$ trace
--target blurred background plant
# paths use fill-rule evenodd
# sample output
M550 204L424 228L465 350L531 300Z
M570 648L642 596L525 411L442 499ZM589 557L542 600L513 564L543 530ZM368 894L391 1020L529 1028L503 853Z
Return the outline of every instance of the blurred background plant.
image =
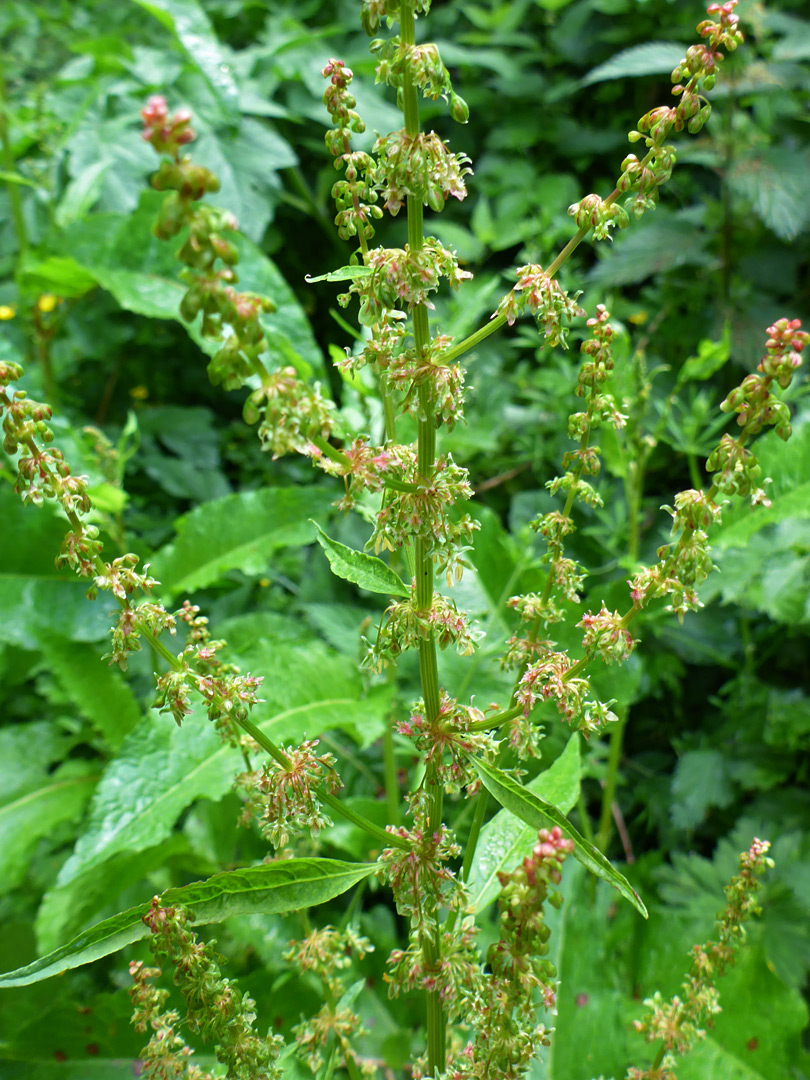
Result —
M361 696L359 625L378 614L373 598L331 578L306 519L327 514L334 486L293 457L271 462L241 418L242 395L208 385L199 333L178 321L179 284L173 250L150 235L161 196L144 189L156 159L139 135L138 113L152 93L195 109L196 158L219 175L222 189L208 201L234 211L241 225L241 286L273 296L279 310L263 316L280 359L325 382L355 428L378 424L377 403L362 380L343 380L329 362L356 344L348 318L303 279L346 260L329 204L335 173L324 147L323 63L338 55L350 65L368 139L399 126L399 114L373 91L374 65L352 3L165 0L8 3L0 11L0 217L0 358L25 362L30 391L58 405L57 442L91 479L95 518L114 548L142 553L170 596L192 595L245 667L262 671L273 685L264 716L337 694ZM688 943L705 935L735 856L754 834L771 838L777 868L763 892L764 919L732 980L715 1039L681 1076L810 1076L802 1044L810 954L810 755L810 412L804 379L792 392L794 436L786 446L767 436L760 452L772 507L727 512L716 540L719 571L704 587L705 611L680 626L655 613L644 616L644 645L628 668L602 675L605 696L619 699L623 735L587 746L581 815L611 810L598 831L635 885L658 903L647 925L570 877L558 1044L578 1023L580 1059L556 1051L546 1075L562 1079L621 1070L639 995L677 989ZM810 23L804 2L740 2L747 47L728 59L713 94L717 114L697 139L680 144L674 176L656 212L610 244L580 246L561 278L589 310L604 301L616 322L616 374L629 423L618 436L603 432L603 508L590 511L570 554L592 568L585 603L618 594L633 565L661 544L666 520L657 510L681 487L702 484L701 460L716 438L717 403L761 355L763 328L785 312L809 321ZM7 969L154 890L265 856L261 838L236 827L240 804L228 787L234 764L208 743L149 715L149 658L135 657L129 682L100 662L109 617L52 567L61 524L19 507L0 459L0 709L0 902ZM662 100L700 11L672 0L512 0L482 4L452 1L431 12L431 33L470 107L470 124L452 136L476 169L464 208L449 207L434 230L476 276L461 298L440 299L437 317L448 334L473 332L510 284L508 268L528 261L545 265L573 231L566 207L591 191L609 193L634 119ZM523 326L481 344L470 362L467 421L446 437L446 446L472 473L481 528L461 605L477 613L490 635L464 691L488 701L501 686L487 663L506 631L502 599L531 585L541 552L528 523L554 505L544 486L569 446L563 426L576 377L576 352L540 352L533 330ZM90 1058L108 1066L137 1052L122 973L112 961L44 986L0 994L0 1056L8 1076L86 1075ZM274 1017L283 983L286 1031L315 999L305 980L288 983L279 947L302 928L290 915L231 925L219 945L246 974L251 995ZM378 686L349 727L337 725L321 741L339 757L349 796L373 818L382 781ZM377 992L362 996L371 1026L367 1053L395 1064L410 1052L408 1018ZM382 897L366 897L361 926L379 946L369 962L381 987L383 958L395 941L395 917ZM362 856L366 840L342 824L323 836L323 851ZM767 1023L754 1033L735 1026L734 1003L757 995ZM544 764L563 749L563 732L549 724ZM339 521L331 534L361 547L358 525ZM301 664L315 674L303 697L289 677ZM402 242L397 220L378 233L381 244ZM411 763L406 744L397 748L404 783ZM437 106L436 129L451 134Z

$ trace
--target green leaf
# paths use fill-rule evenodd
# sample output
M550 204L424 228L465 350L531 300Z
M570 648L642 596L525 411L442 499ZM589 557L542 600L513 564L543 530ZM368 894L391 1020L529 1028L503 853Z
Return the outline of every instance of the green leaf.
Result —
M98 199L102 188L105 176L113 163L108 160L100 160L89 165L70 181L55 211L55 220L58 227L63 228L84 217Z
M42 649L47 664L54 673L60 685L76 706L77 710L95 725L102 734L111 749L117 750L127 733L139 723L143 714L134 695L118 669L102 661L100 651L90 645L72 642L46 634L41 634Z
M470 881L471 903L479 911L495 899L501 888L497 877L499 872L512 870L536 842L537 828L525 824L508 810L502 809L482 829L476 852L475 863ZM580 758L579 735L574 733L562 753L551 766L526 785L526 790L553 805L564 815L570 811L579 797L580 783Z
M208 16L195 0L133 0L158 19L176 38L187 58L205 77L224 111L233 119L238 118L238 91L227 55L218 41Z
M605 880L616 889L647 919L647 911L645 905L634 889L597 848L580 835L557 808L531 792L497 768L481 760L474 760L473 764L483 783L500 804L535 829L556 825L574 844L574 856L594 875Z
M693 223L674 214L667 216L660 207L654 218L644 221L640 227L618 234L610 248L602 247L603 257L588 275L589 282L598 287L617 287L642 281L651 276L687 265L706 265L709 259L705 252L706 236Z
M728 181L734 194L749 202L759 219L782 240L791 241L810 225L810 209L807 198L807 178L810 171L810 154L773 148L738 160L728 174Z
M362 552L350 548L332 539L313 521L317 531L317 540L326 555L333 573L338 577L351 582L368 591L382 594L406 597L410 597L410 590L396 573L380 559Z
M373 268L361 264L356 265L345 266L331 272L317 276L306 275L305 280L310 284L326 281L333 282L340 282L348 280L353 280L373 274Z
M325 513L332 499L325 489L312 487L266 488L232 495L207 503L182 517L175 523L177 538L155 554L151 564L151 572L162 584L163 593L171 595L189 592L213 584L229 571L237 569L247 574L260 574L267 570L270 556L281 547L305 545L311 541L310 519L313 512Z
M216 923L235 916L281 913L315 906L338 896L375 871L377 864L359 864L320 858L278 860L268 864L217 874L206 881L168 890L161 895L163 904L182 904L193 913L198 924ZM145 902L106 920L83 932L66 945L24 967L0 976L0 989L34 983L111 954L148 935L148 930L142 920L151 905Z
M16 887L24 877L32 854L40 839L49 836L60 823L78 820L99 779L99 771L88 762L67 761L54 773L44 779L41 785L18 794L0 806L0 893L4 893Z
M672 800L671 815L673 824L680 829L692 829L702 822L711 807L727 807L734 797L734 789L729 779L727 754L717 749L707 748L687 751L680 756L672 783Z
M683 45L669 42L648 42L628 48L614 55L611 59L591 70L581 81L582 87L603 81L656 74L664 74L669 75L684 57L685 49Z
M677 384L678 389L689 381L703 381L708 379L726 363L730 355L731 347L731 329L730 322L725 322L722 338L718 342L707 339L701 340L698 346L698 355L690 357L686 360L678 373Z
M73 298L82 296L97 286L96 278L72 258L67 256L53 256L39 261L24 261L21 266L21 275L25 288L32 291L56 293L64 297Z
M56 517L50 507L23 506L9 485L0 486L0 520L3 524L3 559L0 571L0 641L29 650L39 651L41 634L58 626L60 634L75 641L99 641L108 637L110 621L107 606L104 602L89 603L86 598L87 583L77 580L72 572L55 570L54 560L66 532L66 522Z

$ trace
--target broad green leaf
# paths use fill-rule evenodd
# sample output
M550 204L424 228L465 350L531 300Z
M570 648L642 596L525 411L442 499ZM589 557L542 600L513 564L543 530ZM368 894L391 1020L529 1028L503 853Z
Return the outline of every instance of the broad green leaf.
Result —
M168 890L162 894L163 904L183 904L193 913L198 924L217 923L234 916L281 913L316 906L340 895L376 870L376 863L360 864L320 858L283 860L215 875L206 881ZM149 909L150 903L144 903L101 922L79 935L66 945L24 967L0 976L0 988L21 986L42 980L108 955L146 936L149 932L142 919Z
M470 879L471 903L478 911L488 905L499 893L498 873L511 871L531 849L536 840L537 828L524 823L508 810L502 809L482 829L476 852L475 864ZM580 786L580 759L579 736L576 732L571 737L562 753L551 766L527 784L525 789L557 808L563 816L570 811L578 799Z
M70 256L52 256L40 261L25 261L21 267L21 274L25 287L33 291L52 292L64 297L73 298L82 296L97 286L96 278Z
M314 521L317 531L317 540L326 555L333 573L338 577L351 582L368 591L382 594L406 597L410 597L410 590L400 578L388 565L378 558L350 548L330 538Z
M528 790L499 769L481 760L474 760L473 764L483 783L500 804L535 829L556 825L574 844L574 856L594 875L605 880L616 889L646 918L647 910L642 900L626 880L597 848L580 835L557 808Z
M722 337L718 342L707 339L701 340L698 346L698 355L689 357L678 372L677 383L678 388L688 381L697 380L702 381L708 379L726 363L730 355L731 347L731 328L730 323L726 322Z
M60 823L78 820L99 779L99 771L88 762L68 760L50 776L43 777L41 785L18 794L0 806L0 895L14 888L24 879L32 853L40 839L49 835ZM36 745L30 745L29 753L36 753Z
M23 506L8 484L0 487L0 520L3 524L2 546L3 558L0 568L0 641L29 650L39 650L41 634L51 632L55 626L66 639L88 642L107 639L110 625L109 605L103 601L91 603L86 599L87 583L79 580L71 571L56 571L54 562L67 528L66 522L56 517L50 507Z
M167 866L179 856L187 855L190 847L188 837L176 831L154 847L139 851L120 851L101 865L95 864L63 887L52 887L45 894L36 915L35 928L38 954L49 953L72 938L101 914L105 914L116 907L116 898ZM232 859L232 847L227 858L212 865L216 866L227 865Z
M160 581L165 594L187 593L213 584L229 571L237 569L249 574L266 572L271 554L284 546L297 546L311 542L310 518L313 512L325 513L331 502L330 494L323 488L298 487L294 488L267 488L235 494L205 504L176 521L177 538L154 555L150 572Z
M708 748L685 751L678 761L672 783L671 819L677 829L693 829L702 822L711 807L727 807L734 797L734 788L730 780L727 756L721 749Z
M142 718L142 711L132 691L117 668L102 660L100 652L94 647L43 634L41 639L43 653L47 664L54 673L60 685L77 707L78 711L94 724L103 735L110 748L116 751L128 732L134 728Z
M111 165L111 161L99 160L84 169L70 181L56 209L55 220L58 228L64 228L85 216L97 200L101 191L105 176Z
M810 209L807 204L807 177L810 170L810 155L792 150L766 149L754 155L744 156L737 160L728 175L728 181L734 194L750 203L755 215L782 240L791 241L810 225Z
M634 46L617 53L611 59L591 70L581 81L581 85L585 86L603 81L656 74L664 74L668 76L684 57L685 49L683 45L669 42L650 42Z
M310 284L326 281L331 282L339 282L356 279L373 274L373 268L358 263L358 265L346 266L325 274L317 276L306 275L305 280Z
M709 260L705 251L706 237L694 224L673 214L667 216L661 208L651 220L646 220L636 229L629 229L617 235L611 246L602 245L602 258L587 276L593 286L617 287L642 281L653 275L688 265L706 265Z
M189 61L203 74L224 110L234 120L238 115L238 91L227 54L218 41L208 16L196 0L133 0L157 18L177 39Z

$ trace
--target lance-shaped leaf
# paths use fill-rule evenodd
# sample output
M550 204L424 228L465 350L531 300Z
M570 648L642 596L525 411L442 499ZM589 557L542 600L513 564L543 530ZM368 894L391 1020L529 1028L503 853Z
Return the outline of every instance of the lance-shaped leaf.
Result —
M470 881L471 893L471 904L480 910L492 901L501 891L497 873L511 871L531 849L536 840L537 828L526 824L505 808L495 815L482 829L476 852L476 858ZM565 816L578 800L580 784L580 766L579 735L574 733L561 754L552 765L528 784L526 789L554 806Z
M404 597L410 597L410 589L392 569L380 559L362 552L357 551L330 538L314 521L318 533L317 538L326 555L333 573L338 577L349 581L368 591Z
M279 913L311 907L333 899L373 872L377 864L348 862L321 858L278 860L269 864L217 874L206 881L168 890L161 897L163 905L181 904L190 910L199 924L220 922L232 916ZM108 955L146 936L148 930L142 919L149 909L149 903L144 903L105 920L78 935L72 941L26 966L0 976L0 988L21 986L36 982Z
M549 824L558 826L574 845L574 856L592 873L608 882L615 888L647 919L647 910L642 900L629 883L596 847L580 835L557 808L530 791L497 768L477 759L473 763L484 785L503 807L534 828L546 828Z

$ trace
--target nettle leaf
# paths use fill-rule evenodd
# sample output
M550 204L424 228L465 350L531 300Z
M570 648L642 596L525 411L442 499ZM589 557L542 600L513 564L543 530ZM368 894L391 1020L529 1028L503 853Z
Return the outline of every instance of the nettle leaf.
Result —
M258 574L266 571L270 557L278 548L303 545L311 541L310 519L313 511L324 514L332 501L326 489L311 487L267 488L235 494L203 505L178 519L176 539L156 553L151 563L151 572L161 583L165 593L172 595L205 587L217 581L228 571L237 569L247 574Z
M163 904L182 904L193 913L198 924L216 923L232 917L256 914L275 914L312 907L335 898L375 871L376 863L360 864L320 858L278 860L268 864L217 874L206 881L168 890L161 895ZM142 920L151 904L145 903L129 909L86 930L64 946L24 967L0 976L0 989L34 983L111 954L149 934Z
M483 827L476 851L476 859L470 881L471 904L479 910L487 906L499 893L498 873L511 871L531 849L536 840L537 829L524 823L507 809L502 809ZM574 733L562 753L550 767L526 785L526 790L553 805L564 815L570 811L579 797L580 781L580 754L579 735Z
M573 841L575 858L592 873L612 885L647 919L647 910L642 900L626 879L619 873L599 850L578 833L557 808L518 783L499 769L481 760L474 760L473 764L483 783L502 806L535 829L557 825L566 837Z
M232 120L238 118L238 91L227 55L218 41L208 16L195 0L133 0L140 6L151 13L174 35L190 63L200 71L206 79L223 109Z
M378 558L350 548L330 538L316 523L312 522L317 530L317 540L325 553L333 573L338 577L351 582L368 591L382 594L406 597L410 596L411 591L400 578L388 565Z
M630 229L615 236L613 244L609 247L602 245L602 259L588 274L588 282L598 287L614 287L641 282L654 275L686 265L707 265L709 258L705 251L706 235L697 226L684 216L675 214L666 215L661 208L653 218L646 219L638 229Z
M634 46L621 51L604 63L591 70L581 81L581 86L587 86L598 82L629 77L664 74L668 76L684 57L685 47L677 43L665 42L650 42Z
M810 225L810 210L807 199L807 178L810 171L810 155L791 150L765 149L756 155L739 159L728 173L728 181L734 194L750 203L754 212L766 226L782 240L791 241Z
M357 265L345 266L331 272L317 276L306 275L305 280L310 284L326 281L331 282L339 282L358 279L366 276L370 276L373 272L373 268L369 266L359 264Z
M672 800L671 815L673 824L679 829L692 829L702 822L711 808L728 806L734 797L734 787L729 778L727 755L720 750L708 748L686 751L679 759L672 782Z

